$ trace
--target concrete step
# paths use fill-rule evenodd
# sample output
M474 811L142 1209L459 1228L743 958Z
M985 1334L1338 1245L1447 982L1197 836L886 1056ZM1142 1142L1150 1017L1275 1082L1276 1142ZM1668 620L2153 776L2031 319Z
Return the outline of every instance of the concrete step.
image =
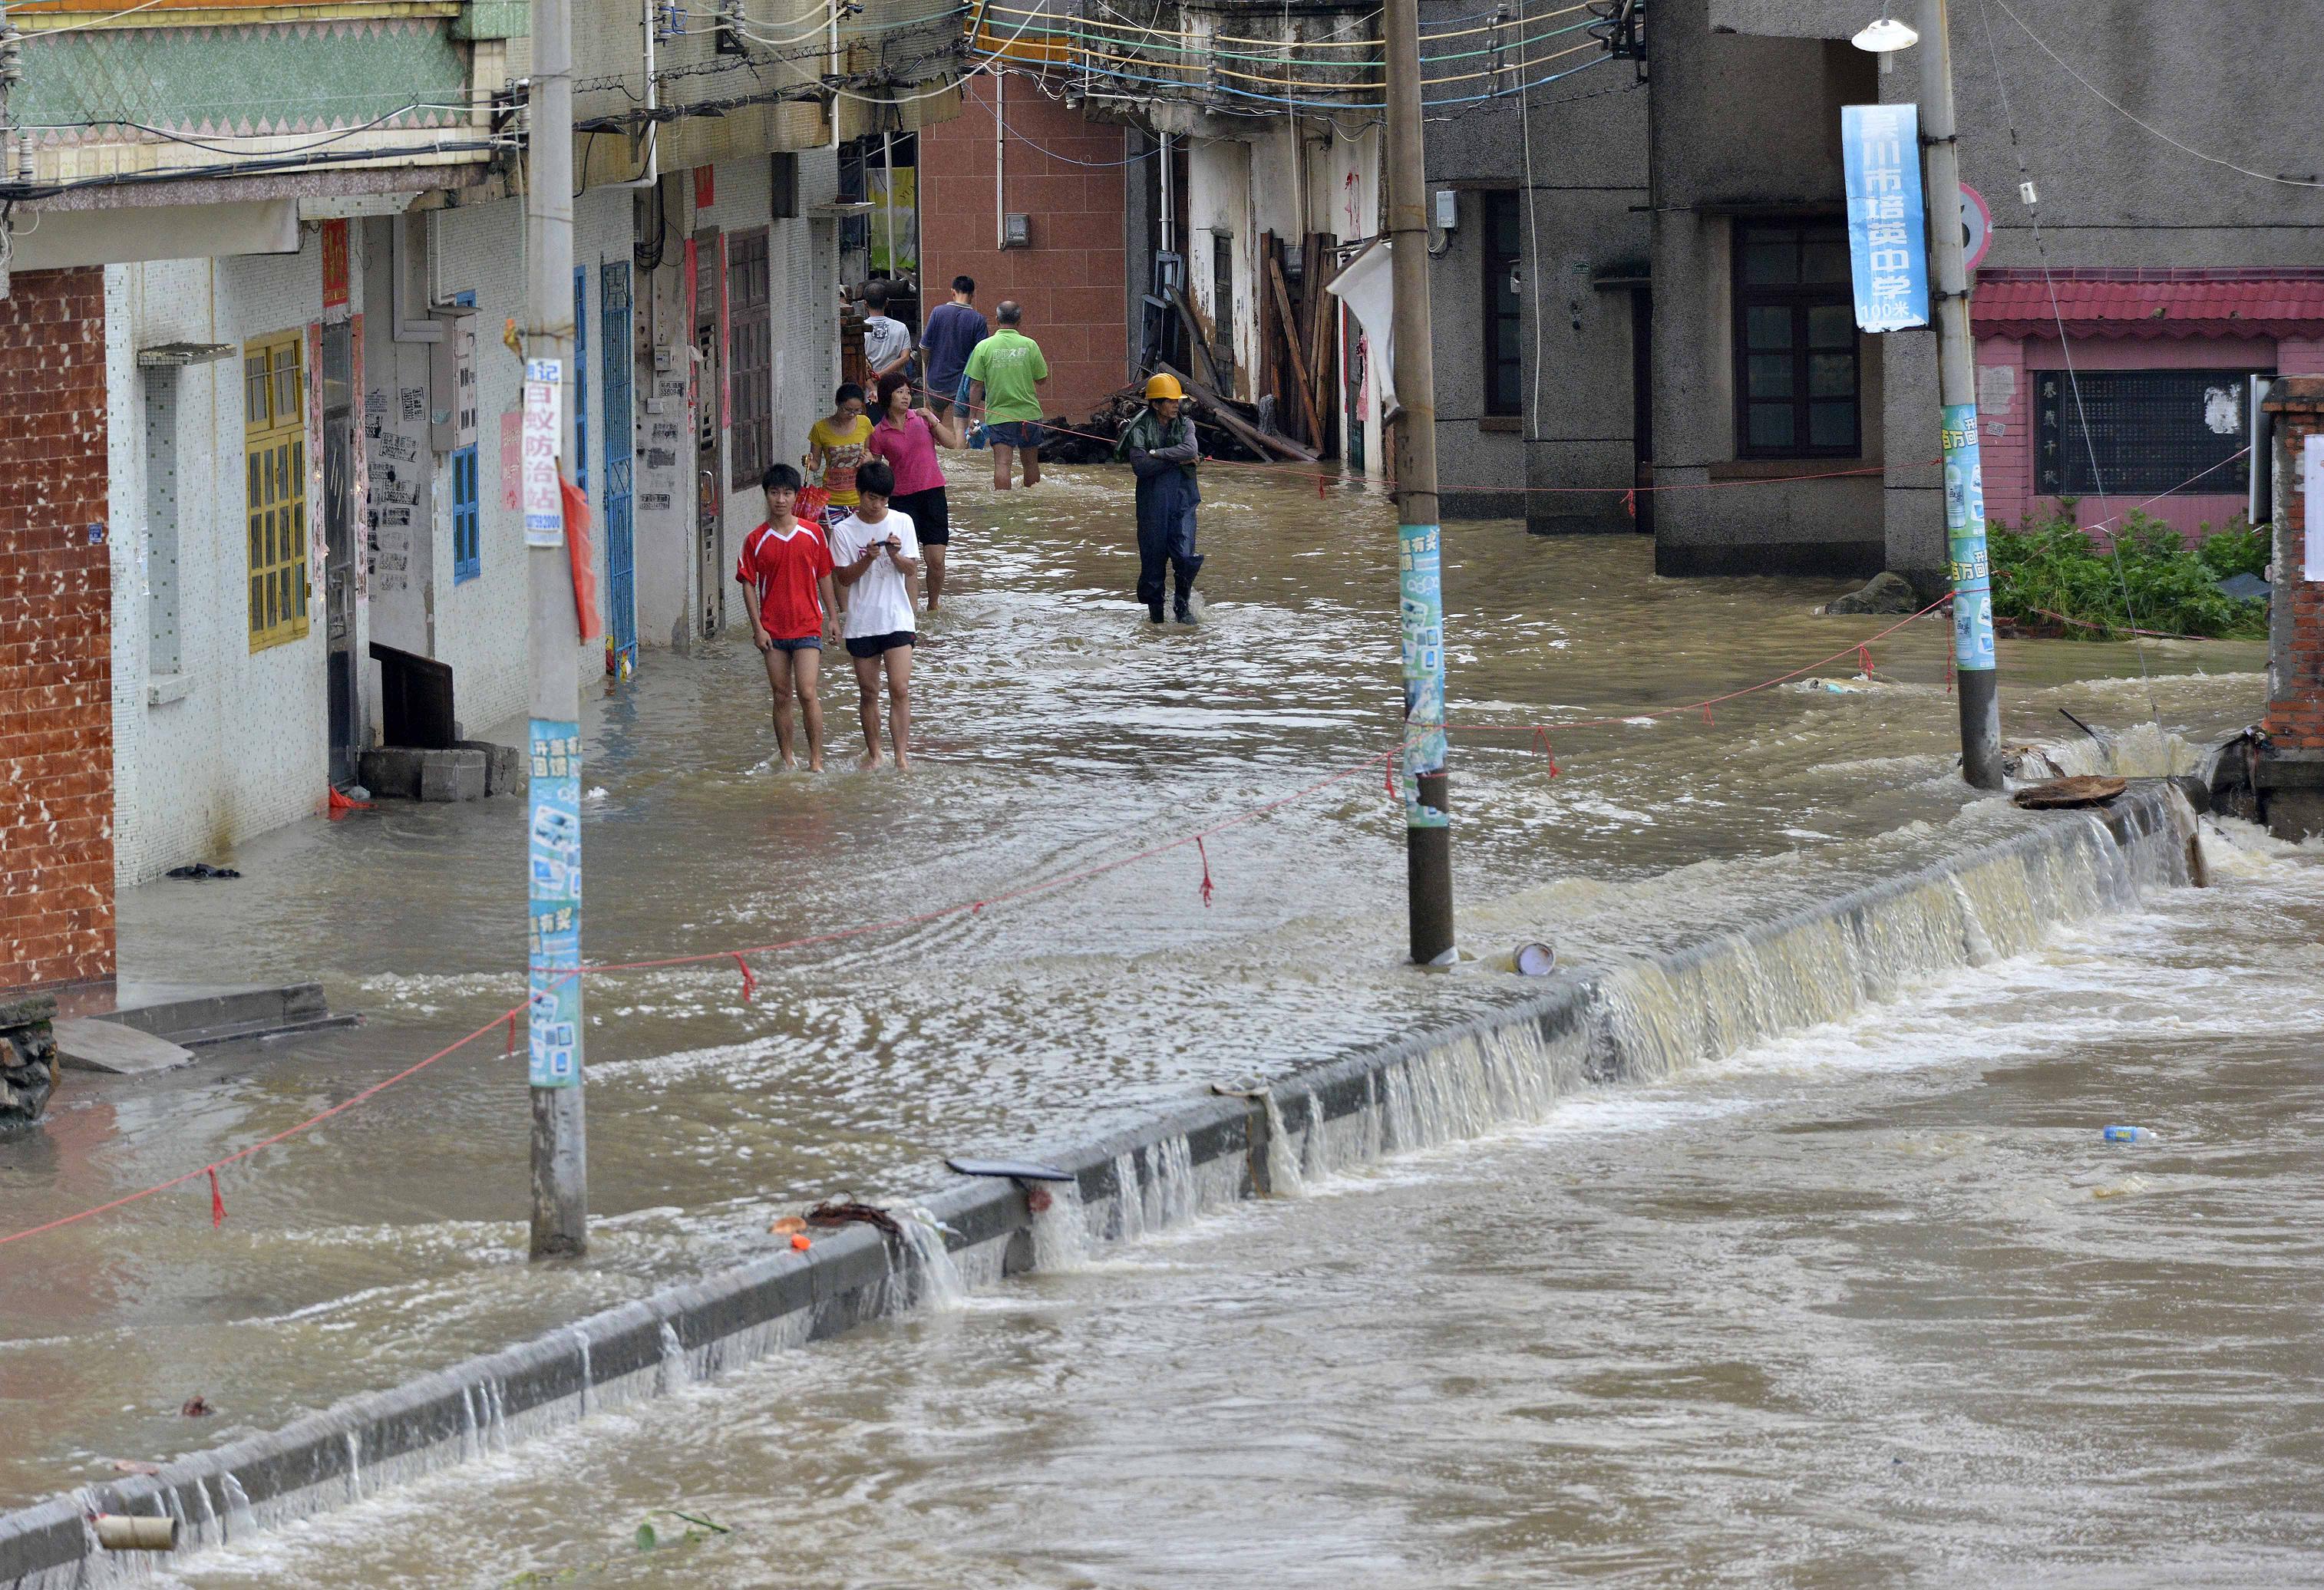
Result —
M83 1017L57 1017L52 1025L59 1062L65 1069L122 1075L141 1075L171 1070L193 1062L196 1057L189 1049L119 1022Z
M229 988L163 998L112 1011L91 1013L97 1019L116 1023L189 1049L232 1042L264 1038L359 1025L359 1015L331 1013L319 983L308 982L285 986Z

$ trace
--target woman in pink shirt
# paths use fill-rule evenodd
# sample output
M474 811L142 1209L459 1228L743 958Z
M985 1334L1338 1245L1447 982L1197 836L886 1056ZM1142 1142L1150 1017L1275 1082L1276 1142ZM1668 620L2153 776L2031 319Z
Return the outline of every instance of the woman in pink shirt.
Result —
M954 449L964 446L960 422L937 417L926 409L913 409L911 384L901 370L882 377L878 383L875 407L878 421L869 443L870 453L889 462L895 473L896 490L890 507L908 515L922 549L927 573L927 611L936 612L945 580L945 555L950 536L944 476L935 451L937 442Z

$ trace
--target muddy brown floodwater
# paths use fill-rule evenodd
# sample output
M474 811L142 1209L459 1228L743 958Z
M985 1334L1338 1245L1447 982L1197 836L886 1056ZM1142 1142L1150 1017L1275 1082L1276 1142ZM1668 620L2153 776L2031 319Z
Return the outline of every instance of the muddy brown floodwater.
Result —
M187 1565L200 1590L362 1584L498 1585L571 1569L580 1584L730 1586L1296 1586L1446 1590L1485 1585L2280 1586L2324 1577L2324 1393L2316 1322L2324 1301L2315 1034L2324 1029L2324 857L2287 854L2249 835L2212 836L2219 887L2163 892L2145 910L2060 931L2043 948L1651 1087L1615 1087L1565 1100L1543 1122L1310 1182L1304 1199L1246 1205L972 1298L960 1311L906 1318L805 1349ZM2151 1145L2103 1143L2109 1122L2148 1125ZM731 1530L687 1545L674 1509ZM633 1531L649 1521L674 1545L640 1554Z
M17 1503L109 1474L111 1462L224 1440L757 1251L771 1212L843 1190L880 1196L927 1185L944 1153L1012 1148L1201 1088L1508 998L1510 980L1484 959L1442 976L1402 967L1402 832L1377 766L1208 842L1214 905L1187 850L1001 907L760 959L751 1003L730 963L603 978L589 988L592 1257L584 1266L531 1267L523 1258L526 1125L522 1068L488 1041L225 1174L227 1223L213 1232L196 1184L15 1246L0 1270L0 1497ZM1394 524L1379 496L1222 467L1206 479L1203 624L1152 631L1136 605L1123 477L1071 470L1006 501L964 484L948 610L918 658L915 773L774 776L762 678L746 645L648 657L637 680L587 707L588 954L618 960L769 942L992 896L1213 823L1384 751L1395 736ZM1940 844L1964 817L1941 626L1925 620L1876 645L1874 686L1840 694L1807 682L1682 717L1555 734L1556 778L1526 736L1455 736L1456 880L1464 946L1480 955L1545 935L1576 960L1611 959L1711 908L1732 914L1814 888L1827 855L1862 869L1904 844ZM369 1025L136 1083L73 1078L41 1133L0 1142L0 1201L14 1229L119 1197L267 1135L389 1075L521 998L521 821L517 802L382 808L337 824L303 823L239 849L240 882L149 885L121 900L124 976L151 983L319 979ZM1830 583L1656 581L1643 538L1544 539L1491 522L1452 527L1445 542L1451 686L1456 721L1622 717L1747 685L1847 647L1887 621L1818 616ZM2259 648L2173 646L2130 649L2054 642L2003 645L2006 738L2057 738L2060 706L2112 730L2149 719L2199 742L2257 715ZM1423 1323L1361 1275L1378 1236L1329 1227L1340 1198L1230 1219L1199 1262L1266 1288L1289 1268L1340 1276L1338 1299L1384 1293L1350 1366ZM816 1348L817 1374L874 1396L886 1372L941 1400L953 1373L901 1331L857 1360ZM1799 1167L1715 1137L1692 1177L1784 1206ZM1517 1147L1498 1144L1429 1197L1488 1196L1514 1220L1536 1196ZM1777 1291L1794 1270L1774 1236L1729 1253L1724 1285ZM1468 1257L1424 1249L1449 1269L1563 1266L1476 1237ZM1096 1330L1110 1282L1065 1277L1060 1295ZM1195 1333L1185 1354L1226 1375L1249 1346ZM1672 1321L1638 1314L1637 1354L1674 1351ZM994 1346L1034 1376L1081 1377L1065 1360ZM931 1329L1014 1330L1011 1302ZM1580 1209L1543 1207L1519 1223L1545 1242ZM1804 1222L1795 1239L1842 1253L1857 1239ZM834 733L852 728L852 685L826 694ZM222 1411L197 1424L176 1411L198 1390ZM1273 1408L1291 1394L1288 1382L1239 1392ZM1391 1202L1374 1218L1408 1230L1419 1215Z

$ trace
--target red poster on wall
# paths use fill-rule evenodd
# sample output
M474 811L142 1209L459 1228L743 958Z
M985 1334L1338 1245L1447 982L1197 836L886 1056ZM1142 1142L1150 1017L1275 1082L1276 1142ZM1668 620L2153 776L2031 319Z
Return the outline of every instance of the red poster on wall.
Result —
M694 204L697 210L713 207L715 204L715 182L713 167L707 164L694 168Z
M325 310L347 308L350 300L349 224L345 218L323 221L321 228L322 305Z

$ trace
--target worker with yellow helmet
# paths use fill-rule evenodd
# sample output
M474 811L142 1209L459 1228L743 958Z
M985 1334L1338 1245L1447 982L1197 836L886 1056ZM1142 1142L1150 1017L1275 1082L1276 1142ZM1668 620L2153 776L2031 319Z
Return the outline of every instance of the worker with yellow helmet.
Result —
M1192 419L1182 412L1184 393L1176 377L1163 372L1151 376L1143 390L1148 407L1122 431L1114 456L1130 464L1137 478L1137 534L1140 560L1138 594L1154 623L1162 623L1167 570L1175 584L1175 618L1183 625L1195 622L1190 602L1194 581L1204 559L1195 552L1195 508L1201 500L1195 474L1199 446Z

